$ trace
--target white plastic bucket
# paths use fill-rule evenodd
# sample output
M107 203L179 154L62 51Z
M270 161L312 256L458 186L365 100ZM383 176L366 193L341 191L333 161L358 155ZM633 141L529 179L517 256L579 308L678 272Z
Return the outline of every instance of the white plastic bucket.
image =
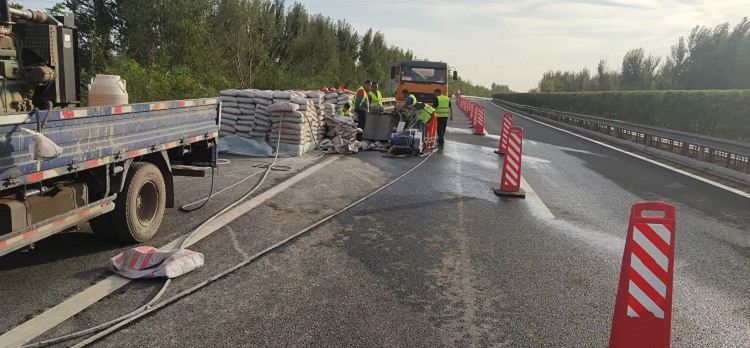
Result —
M100 106L121 105L128 104L128 95L126 87L126 81L119 76L115 75L107 75L97 74L89 86L89 106Z

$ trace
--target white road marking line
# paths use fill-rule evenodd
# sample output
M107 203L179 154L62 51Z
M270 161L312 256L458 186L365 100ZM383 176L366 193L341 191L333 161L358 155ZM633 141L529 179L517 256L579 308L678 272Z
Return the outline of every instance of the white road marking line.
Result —
M0 336L0 348L18 347L32 340L83 310L87 308L130 282L131 280L115 274L82 291L43 313L36 316ZM246 202L236 207L210 223L193 236L187 246L194 244L239 217L309 176L341 157L334 156L303 171ZM182 240L182 236L159 249L170 249L178 245Z
M521 181L521 186L526 192L526 199L537 211L543 218L548 219L555 219L555 217L552 213L535 192L524 178L522 176Z
M631 156L672 171L689 177L724 190L731 192L746 198L750 198L750 193L744 192L711 180L679 169L668 165L642 156L616 147L575 133L522 115L515 112L510 111L490 102L495 107L504 112L509 112L525 119L569 134L589 141L608 148Z

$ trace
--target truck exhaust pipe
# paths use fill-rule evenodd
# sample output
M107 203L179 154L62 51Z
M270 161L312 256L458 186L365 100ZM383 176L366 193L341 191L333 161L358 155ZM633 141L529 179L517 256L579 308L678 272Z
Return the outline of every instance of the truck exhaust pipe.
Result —
M62 24L53 17L49 15L39 11L23 10L8 8L10 15L14 17L37 23L52 25L60 26ZM6 3L7 5L7 0L0 0Z

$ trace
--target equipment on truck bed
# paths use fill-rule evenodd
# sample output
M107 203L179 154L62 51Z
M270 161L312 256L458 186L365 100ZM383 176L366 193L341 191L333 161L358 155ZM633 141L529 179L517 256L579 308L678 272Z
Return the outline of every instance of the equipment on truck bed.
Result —
M78 52L77 33L72 12L56 17L36 11L12 9L7 0L0 0L0 79L3 85L0 95L0 112L16 112L31 111L35 108L46 109L50 101L54 107L76 106L80 104L80 75L78 63Z

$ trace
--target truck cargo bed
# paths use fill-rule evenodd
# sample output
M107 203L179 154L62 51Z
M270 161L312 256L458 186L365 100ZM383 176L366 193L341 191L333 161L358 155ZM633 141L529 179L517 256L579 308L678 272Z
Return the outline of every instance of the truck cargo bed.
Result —
M46 112L26 114L0 114L0 190L35 182L109 163L211 138L218 137L217 98L135 104L106 107L96 107L56 110L52 111L43 131L44 135L64 149L62 155L56 159L45 161L34 161L29 153L30 137L21 128L37 130L37 118L44 119Z

